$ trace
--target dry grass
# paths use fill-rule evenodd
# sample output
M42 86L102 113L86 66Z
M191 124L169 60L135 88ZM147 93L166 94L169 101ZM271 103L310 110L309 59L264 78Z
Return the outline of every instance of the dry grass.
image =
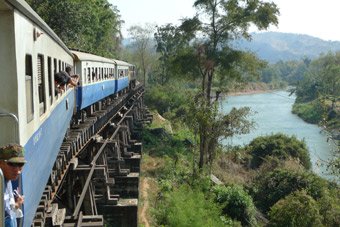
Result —
M173 133L172 126L171 127L171 122L170 122L162 117L159 113L155 112L152 113L153 117L153 121L151 125L151 128L163 128L169 133Z
M213 172L215 176L219 178L222 182L229 184L237 184L244 185L249 184L252 180L255 174L256 174L255 171L248 168L241 162L237 162L233 161L231 156L227 154L222 154L215 162L213 166Z
M269 172L276 168L281 168L293 171L304 171L304 167L300 164L298 160L292 158L285 160L279 161L281 162L274 161L270 158L264 161L264 162L259 168L255 169L248 168L248 163L246 155L239 159L235 158L235 154L222 154L215 162L213 166L213 173L218 179L227 184L251 185L254 179L258 176L260 176L267 172Z

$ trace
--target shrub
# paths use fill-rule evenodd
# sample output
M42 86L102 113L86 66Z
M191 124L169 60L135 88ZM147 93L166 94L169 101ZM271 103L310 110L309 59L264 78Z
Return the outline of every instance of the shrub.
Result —
M309 123L316 124L318 124L322 119L324 112L324 110L321 104L316 99L315 101L307 103L295 103L293 106L292 111L295 115L296 114L305 121Z
M270 218L269 226L275 227L288 226L311 227L318 227L323 226L321 222L322 218L319 212L318 206L315 200L304 191L298 191L277 202L271 209L269 213L269 220Z
M240 186L235 185L233 186L216 186L213 190L216 196L216 201L222 205L223 209L223 213L229 216L233 219L235 219L241 222L243 226L255 226L256 224L255 214L256 210L252 199L244 189Z
M340 226L340 191L337 187L335 190L334 188L334 192L329 191L326 193L317 201L319 205L320 209L320 213L323 217L323 221L324 225L329 226Z
M311 169L311 164L309 155L308 150L305 143L301 141L299 141L296 137L292 136L290 137L286 135L280 133L275 135L267 136L257 137L249 144L247 149L251 152L252 156L251 165L254 169L255 168L259 167L267 156L272 156L284 160L288 159L291 157L299 160L303 166L307 169Z
M184 185L164 195L164 199L158 203L158 208L155 212L155 214L158 224L171 227L179 227L177 226L186 227L196 227L207 226L214 227L225 226L220 217L221 210L212 200L207 200L202 192L197 190L193 190L188 186Z
M271 172L270 172L264 176L260 176L256 179L254 187L254 201L258 208L265 212L278 201L293 192L300 190L306 190L306 192L316 200L322 197L324 192L328 189L328 185L327 181L316 175L312 173L307 172L295 171L290 171L281 169L277 169Z

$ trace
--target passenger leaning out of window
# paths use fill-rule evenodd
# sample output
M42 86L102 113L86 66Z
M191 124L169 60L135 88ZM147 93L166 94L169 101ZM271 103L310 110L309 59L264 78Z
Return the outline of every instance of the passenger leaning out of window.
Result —
M79 78L79 75L71 75L71 72L72 70L70 66L67 66L65 71L61 71L55 74L54 76L56 88L57 91L60 92L65 91L67 87L67 85L76 86L77 86Z

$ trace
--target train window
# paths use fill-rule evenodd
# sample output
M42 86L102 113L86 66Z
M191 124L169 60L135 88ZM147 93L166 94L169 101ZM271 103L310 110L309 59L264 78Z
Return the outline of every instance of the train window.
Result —
M58 61L59 65L58 63L59 69L58 71L60 71L58 72L62 71L62 67L61 60Z
M92 82L96 81L95 80L96 75L95 74L94 67L92 67L91 75L92 77Z
M80 78L86 78L88 78L87 74L87 70L85 67L84 70L83 75L80 75ZM86 83L86 80L86 79L85 80L84 82L82 82L83 80L81 82L80 80L78 81L82 83Z
M57 62L58 64L57 59L54 58L54 62L53 77L53 82L54 80L54 76L57 72L58 66ZM58 97L58 92L54 92L56 93L54 95L56 100Z
M91 83L91 69L92 68L88 67L88 83Z
M51 57L48 57L48 64L47 62L48 66L48 89L49 93L48 95L50 102L51 105L52 103L53 85L54 81L52 77L52 61Z
M25 62L26 67L25 68L25 79L26 97L26 106L27 118L27 122L29 122L32 120L33 120L34 109L33 102L33 82L32 63L32 56L30 55L26 55Z
M45 86L44 63L44 56L39 54L37 60L37 67L38 85L39 103L40 115L42 115L46 110L45 90Z
M57 67L58 69L57 63L57 59L54 58L53 61L54 61L54 65L53 72L54 74L57 73Z

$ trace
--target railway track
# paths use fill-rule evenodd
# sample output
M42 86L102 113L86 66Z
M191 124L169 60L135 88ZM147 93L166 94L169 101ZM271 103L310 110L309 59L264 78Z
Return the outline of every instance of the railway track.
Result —
M48 182L36 212L32 226L123 226L137 226L138 194L140 165L142 146L140 142L140 133L144 124L151 122L152 117L143 103L143 87L139 86L120 96L97 104L96 111L78 123L72 126L65 137Z

